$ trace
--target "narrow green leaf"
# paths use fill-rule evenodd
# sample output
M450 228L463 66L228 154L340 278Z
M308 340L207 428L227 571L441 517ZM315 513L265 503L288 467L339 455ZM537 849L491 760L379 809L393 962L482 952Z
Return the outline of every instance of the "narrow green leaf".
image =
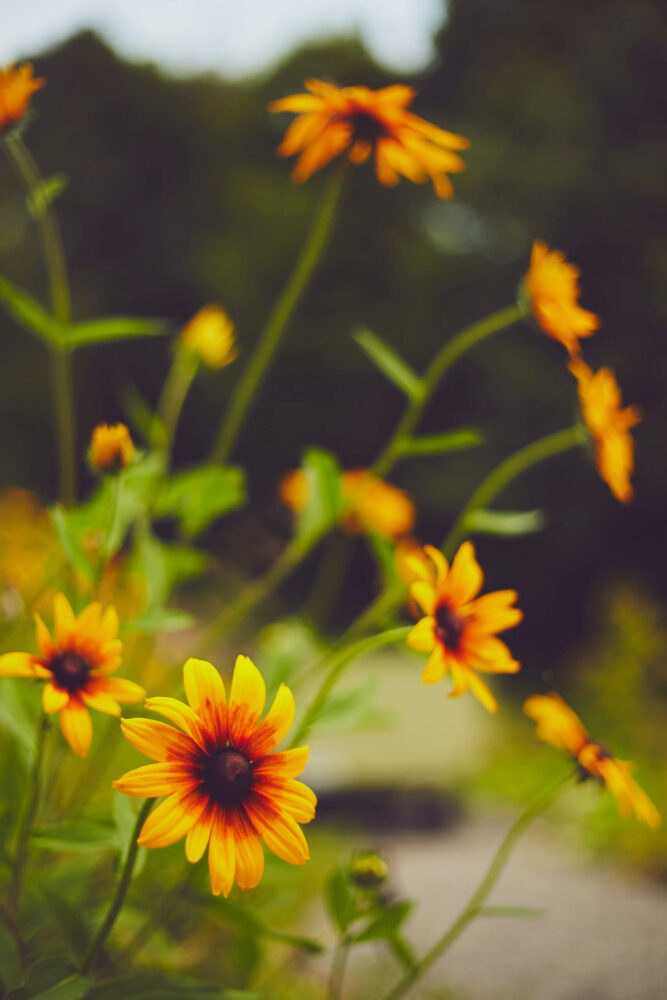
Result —
M126 339L160 336L169 332L169 328L164 321L154 319L126 317L111 317L73 324L66 332L66 338L68 346L73 348L96 343Z
M64 330L52 315L24 290L14 284L4 276L0 276L0 301L4 306L7 312L11 316L23 327L51 346L63 346Z
M402 901L388 907L378 915L374 917L362 931L354 935L353 939L356 943L360 943L383 938L389 939L393 937L411 910L413 905L410 901Z
M486 906L481 908L477 913L477 917L492 918L500 917L505 918L534 919L542 917L545 913L545 909L516 906Z
M321 954L325 947L314 939L292 933L271 927L257 914L228 899L221 905L222 917L223 921L230 921L260 936L292 946L311 954Z
M163 608L155 608L141 616L123 624L121 631L121 636L134 632L156 633L161 632L176 632L192 627L197 619L190 613L179 609Z
M320 449L312 448L306 452L302 466L302 471L305 477L305 489L306 503L304 508L298 515L295 534L296 540L305 540L324 533L336 523L343 511L343 501L338 463L332 455Z
M191 538L200 533L219 517L239 507L245 499L244 478L242 469L215 464L201 467L175 474L165 485L157 497L154 509L157 516L174 516L179 519L186 535Z
M31 843L34 847L46 850L85 852L117 848L117 835L113 826L91 822L59 823L51 827L42 827L35 830L31 837Z
M66 174L61 173L45 179L33 194L27 198L28 209L34 218L41 218L50 204L65 190L68 184L68 178Z
M0 985L7 991L17 988L23 983L23 977L19 951L15 940L5 923L0 923Z
M345 872L337 867L327 879L325 886L325 899L329 913L335 925L342 934L346 932L355 915L355 907L354 898L351 887Z
M542 529L546 522L543 514L540 510L524 511L491 511L482 509L471 511L465 518L463 524L464 529L469 532L510 537L533 533Z
M9 991L5 996L5 1000L34 1000L38 997L42 997L53 988L72 978L76 975L76 971L71 960L64 957L49 957L38 960L25 971L23 985ZM64 999L56 994L49 997L49 1000L66 1000L66 993ZM78 1000L78 998L70 998L70 1000ZM83 992L79 996L84 996Z
M417 399L422 391L422 384L418 376L397 353L369 329L362 328L353 333L353 338L358 345L381 371L410 399Z
M468 449L483 444L483 436L479 430L472 428L464 428L448 432L408 439L401 442L400 450L402 455L428 455Z
M91 981L75 973L54 986L44 991L32 995L32 1000L82 1000L87 996Z

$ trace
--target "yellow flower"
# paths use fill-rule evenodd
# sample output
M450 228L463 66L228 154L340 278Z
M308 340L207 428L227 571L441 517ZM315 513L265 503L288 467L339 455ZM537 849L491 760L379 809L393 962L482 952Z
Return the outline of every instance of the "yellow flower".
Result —
M238 354L234 338L234 326L227 314L222 308L216 305L208 305L198 311L181 332L181 344L198 356L199 360L211 368L216 369L224 367L234 361Z
M0 493L0 578L3 586L8 588L3 598L3 612L5 612L5 596L9 611L20 612L22 604L32 604L36 601L39 608L47 598L50 606L54 595L48 583L57 575L63 564L63 555L56 539L48 512L35 495L26 490L10 487ZM12 591L14 591L14 607L12 610Z
M525 286L529 296L533 313L544 332L564 345L572 357L580 353L579 338L590 336L599 328L599 318L593 313L578 306L579 290L578 282L579 270L572 264L567 262L562 252L549 250L543 241L534 241L529 270L525 277Z
M362 469L344 471L341 476L341 488L345 507L340 526L350 535L372 532L393 540L409 532L413 526L415 518L414 504L405 492ZM282 478L279 489L281 499L295 513L301 513L308 501L308 484L303 470L297 470Z
M576 376L582 413L594 442L596 466L600 475L620 501L627 503L634 497L630 478L634 465L634 443L629 431L641 421L641 413L637 407L621 408L621 394L613 372L608 368L602 368L595 373L581 360L575 359L570 362L569 369Z
M127 426L121 423L113 425L101 424L94 429L91 437L90 456L91 465L96 469L110 473L116 473L130 464L134 457L135 449Z
M631 776L632 764L612 757L606 749L590 737L580 719L558 694L551 693L547 695L534 695L527 699L524 705L524 712L537 723L537 736L545 742L571 755L576 761L585 777L592 776L605 785L617 800L621 815L626 816L632 813L654 830L660 825L661 819L655 806Z
M35 615L37 641L40 651L40 656L22 652L13 652L0 656L0 676L18 676L38 678L46 681L43 691L43 708L47 714L59 712L62 731L72 750L80 756L86 756L92 739L92 724L88 707L113 715L120 715L120 702L134 702L145 697L145 690L131 681L107 676L117 670L121 660L122 644L117 638L118 618L114 608L109 606L103 614L99 603L91 603L76 617L63 593L54 597L54 614L55 624L53 638L39 615Z
M430 177L439 198L449 198L454 193L448 175L465 169L464 160L452 150L467 149L469 140L439 128L408 111L407 107L417 94L411 87L395 85L374 91L362 86L342 88L316 79L308 79L305 84L309 94L292 95L271 103L268 108L275 112L297 112L298 116L288 129L277 153L285 157L300 154L293 172L295 181L302 182L344 151L352 163L361 164L374 155L376 176L384 186L395 186L401 175L419 184Z
M472 542L465 542L458 551L450 567L441 552L432 546L425 546L424 550L433 564L426 568L421 560L413 560L414 573L420 578L410 588L412 598L426 614L414 627L407 639L408 645L419 651L431 653L422 674L422 681L427 684L438 683L449 670L454 686L448 696L455 697L470 689L491 713L497 710L496 700L476 672L515 673L521 665L513 659L507 647L495 634L516 625L522 620L522 612L513 605L519 595L513 590L492 592L475 599L482 585L483 573L476 559Z
M264 858L260 837L279 858L302 866L310 855L300 823L307 823L315 816L316 796L306 785L294 779L304 770L308 756L308 747L272 753L294 722L295 706L291 690L282 684L265 719L260 722L267 694L263 677L248 657L237 656L227 705L223 681L212 664L192 658L184 666L185 691L189 705L169 697L150 698L145 705L177 725L179 729L148 719L123 720L121 724L127 740L157 763L137 768L113 783L115 788L127 794L146 797L169 796L148 816L137 842L146 847L168 846L186 835L185 854L193 864L202 857L207 847L212 892L228 896L235 880L243 891L255 887L263 874Z
M37 90L44 86L45 80L40 78L32 78L33 68L31 64L25 64L17 69L12 65L0 70L0 131L15 124L23 118L29 106L31 95Z

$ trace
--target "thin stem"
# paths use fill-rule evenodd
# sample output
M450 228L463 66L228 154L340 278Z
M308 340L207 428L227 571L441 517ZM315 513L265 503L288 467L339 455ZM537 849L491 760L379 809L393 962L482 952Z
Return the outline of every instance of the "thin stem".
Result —
M16 916L19 907L24 874L28 856L30 836L37 812L41 788L41 772L44 756L44 750L46 739L46 734L50 727L50 719L44 715L40 720L35 753L35 757L29 780L28 791L23 810L16 833L16 851L9 891L9 909Z
M323 659L322 667L330 660L329 668L319 688L307 709L290 743L290 747L298 746L306 738L312 727L321 715L330 694L346 667L357 657L380 647L401 641L406 638L413 626L392 629L350 644Z
M76 470L75 417L73 403L72 374L72 364L71 355L68 351L51 348L50 352L51 374L56 421L58 454L60 474L60 492L64 505L70 505L74 503L76 495Z
M405 995L411 987L449 948L473 919L478 916L484 902L496 884L518 840L534 818L547 808L562 791L566 783L571 780L573 774L568 774L535 798L519 816L510 828L495 854L483 878L467 904L453 923L443 935L386 996L383 1000L397 1000Z
M339 1000L342 996L342 991L345 972L350 949L350 944L344 938L336 946L334 952L327 993L327 1000Z
M131 880L139 847L137 841L143 826L155 801L153 797L146 800L138 816L132 834L127 853L115 894L108 911L106 917L86 954L81 966L81 973L85 975L92 969L108 936L112 929L123 906Z
M178 421L184 402L198 368L198 364L194 353L177 347L174 358L162 391L157 410L157 418L152 429L153 447L164 447L169 462Z
M404 443L413 433L431 396L451 366L466 352L488 337L513 325L524 317L525 312L520 305L516 304L499 311L465 328L448 341L434 357L420 382L420 390L408 405L392 436L383 449L373 467L373 472L380 477L386 476L401 455Z
M466 520L473 511L486 507L513 480L537 463L570 449L586 443L587 437L582 425L578 424L572 427L537 440L519 450L504 460L488 475L474 492L450 530L441 547L446 557L451 558L466 529Z
M259 389L286 330L290 319L308 285L330 237L341 195L345 171L344 167L336 170L330 178L307 239L293 270L261 334L254 352L234 391L212 452L213 461L224 462L228 460L254 397Z

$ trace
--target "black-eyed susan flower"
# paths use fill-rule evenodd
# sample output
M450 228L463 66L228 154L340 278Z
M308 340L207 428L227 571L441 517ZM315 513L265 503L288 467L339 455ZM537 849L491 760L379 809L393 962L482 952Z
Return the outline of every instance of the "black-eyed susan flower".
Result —
M550 251L545 243L538 240L533 244L529 269L524 279L533 314L544 332L564 345L572 357L580 352L579 339L592 335L599 328L599 319L597 315L579 306L579 269L566 260L563 253L556 250Z
M87 754L92 738L92 723L88 707L113 715L121 715L120 703L137 701L145 697L145 690L133 681L107 676L117 670L121 660L122 644L117 638L118 618L114 607L108 607L103 613L100 603L91 603L76 617L64 594L57 594L54 599L54 629L53 638L39 615L35 615L37 643L40 651L39 655L21 652L13 652L0 656L0 676L23 676L44 680L43 705L46 714L59 713L62 731L72 750L81 757Z
M134 458L135 448L128 429L126 425L120 423L113 425L101 424L96 427L92 434L89 456L91 465L97 470L108 473L116 473L130 464Z
M219 305L209 305L199 310L183 329L180 336L180 343L197 356L198 360L213 369L219 369L231 363L238 355L234 334L234 325L225 311Z
M277 153L285 157L300 154L293 172L295 181L302 182L344 151L351 162L359 164L374 156L376 177L384 186L395 186L401 175L418 184L430 177L439 198L449 198L454 194L448 174L461 172L465 167L464 160L454 151L466 149L470 144L466 138L441 129L406 110L417 93L405 85L395 85L374 91L362 86L342 88L316 79L308 79L305 84L308 94L295 94L273 102L268 107L275 112L297 112L298 116L288 129Z
M653 829L660 825L661 819L657 810L646 794L637 784L631 774L632 764L612 757L608 750L589 735L580 719L557 693L545 695L534 695L527 699L524 705L524 712L537 723L537 736L545 742L571 755L577 763L583 777L594 777L604 784L617 800L621 815L626 816L632 814Z
M33 77L33 68L31 64L25 64L16 69L12 64L5 68L0 68L0 132L14 125L22 119L28 110L32 93L44 86L45 80Z
M344 504L341 526L345 532L352 535L373 532L392 541L410 532L415 522L415 506L406 493L363 469L344 471L341 476L341 487ZM308 501L308 483L303 470L295 470L282 479L279 489L280 495L285 504L295 513L301 513Z
M422 681L427 684L438 683L449 671L454 686L448 696L455 697L470 689L490 712L497 711L497 703L487 686L477 675L477 671L492 673L513 673L519 670L520 665L496 634L518 624L522 618L522 612L513 605L519 595L513 590L498 591L477 597L483 581L483 573L476 559L472 542L465 542L458 551L450 567L441 552L432 546L425 546L424 552L430 557L431 565L425 567L422 560L413 560L413 567L418 580L411 585L410 592L413 599L425 613L408 636L407 642L411 648L431 654L422 673Z
M629 431L641 421L641 413L636 406L621 408L621 392L613 372L608 368L602 368L594 373L581 359L573 359L568 367L577 379L578 392L583 416L594 443L596 466L601 477L620 501L627 503L633 498L633 490L630 480L634 465L634 441Z
M265 680L247 656L237 657L227 704L223 680L215 668L205 660L189 659L183 668L187 704L169 697L150 698L145 705L180 728L147 719L122 720L123 734L135 747L157 762L130 771L113 784L116 789L134 796L168 796L147 818L137 842L146 847L164 847L184 837L187 860L197 862L207 849L212 893L228 895L235 880L243 891L258 885L265 864L261 839L278 857L292 864L303 865L309 856L307 844L299 823L307 823L315 816L316 796L304 783L294 780L306 767L308 747L272 752L291 727L295 712L293 693L282 684L266 717L260 721L265 702Z

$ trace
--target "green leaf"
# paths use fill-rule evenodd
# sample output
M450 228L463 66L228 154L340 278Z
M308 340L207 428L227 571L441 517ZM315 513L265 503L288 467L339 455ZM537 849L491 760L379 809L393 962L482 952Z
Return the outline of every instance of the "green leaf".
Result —
M66 174L61 173L45 179L27 200L28 209L34 218L41 218L50 204L65 190L68 184L68 178Z
M63 346L64 330L53 316L25 291L5 277L0 275L0 302L4 305L7 312L12 317L23 327L51 346Z
M18 741L22 748L26 760L30 760L34 757L36 746L36 723L29 711L24 699L24 683L8 677L0 679L0 727L11 733Z
M156 633L163 632L175 632L190 628L195 624L196 618L190 613L180 609L162 608L154 608L141 616L125 623L120 631L121 636L134 632Z
M227 898L221 906L222 919L230 921L260 936L290 945L310 954L321 954L324 950L324 946L314 939L290 933L270 926L257 914Z
M113 807L115 827L115 845L123 858L127 853L134 831L140 806L125 794L114 791ZM147 856L147 848L141 847L138 851L133 872L134 876L140 874L146 864Z
M477 917L494 918L498 917L505 918L535 919L541 917L545 914L545 909L516 906L484 906L477 911Z
M306 452L302 466L302 471L305 477L305 490L306 502L297 519L295 534L296 540L305 541L324 533L337 522L343 511L343 501L339 468L336 459L330 454L320 449L312 448Z
M186 535L193 538L223 514L240 507L245 498L243 471L238 468L219 465L207 465L175 474L158 495L155 505L155 513L159 516L174 516L178 518Z
M32 994L33 1000L81 1000L88 995L90 984L88 979L76 974L66 978L59 983L52 987L36 994Z
M393 937L412 909L413 904L409 901L402 901L391 905L374 917L362 931L354 935L353 940L358 943L384 938L388 939Z
M91 822L73 822L71 823L60 823L51 827L47 826L35 829L31 837L31 843L33 847L46 850L84 852L114 849L118 848L116 831L113 826Z
M154 319L126 317L111 317L73 324L66 332L66 340L68 347L73 348L91 344L119 340L163 335L169 332L169 328L163 321Z
M157 418L148 402L138 388L135 383L131 382L120 387L120 402L129 424L139 435L147 441L152 440L155 429L154 424ZM163 433L164 433L163 423L159 422Z
M387 378L391 381L410 399L418 399L423 390L422 383L415 373L397 353L376 335L366 328L361 328L352 334L354 340Z
M453 431L407 439L401 442L400 451L401 455L428 455L468 449L483 444L483 437L480 431L473 428L461 428Z
M5 996L5 1000L35 1000L37 996L41 998L53 988L63 984L67 985L67 981L76 977L76 971L71 960L64 957L50 957L38 960L25 972L23 985L10 990ZM60 997L55 993L49 996L49 1000L77 1000L85 994L80 992L78 996L68 997L66 993Z
M345 933L355 916L356 909L354 895L348 879L345 873L341 868L337 868L331 874L325 883L325 900L329 914L341 934Z
M18 948L14 937L4 923L0 923L0 985L7 991L17 988L23 983L23 976Z
M463 529L470 532L510 537L537 532L545 526L545 518L541 510L523 511L492 511L480 509L472 511L466 516L463 522Z

